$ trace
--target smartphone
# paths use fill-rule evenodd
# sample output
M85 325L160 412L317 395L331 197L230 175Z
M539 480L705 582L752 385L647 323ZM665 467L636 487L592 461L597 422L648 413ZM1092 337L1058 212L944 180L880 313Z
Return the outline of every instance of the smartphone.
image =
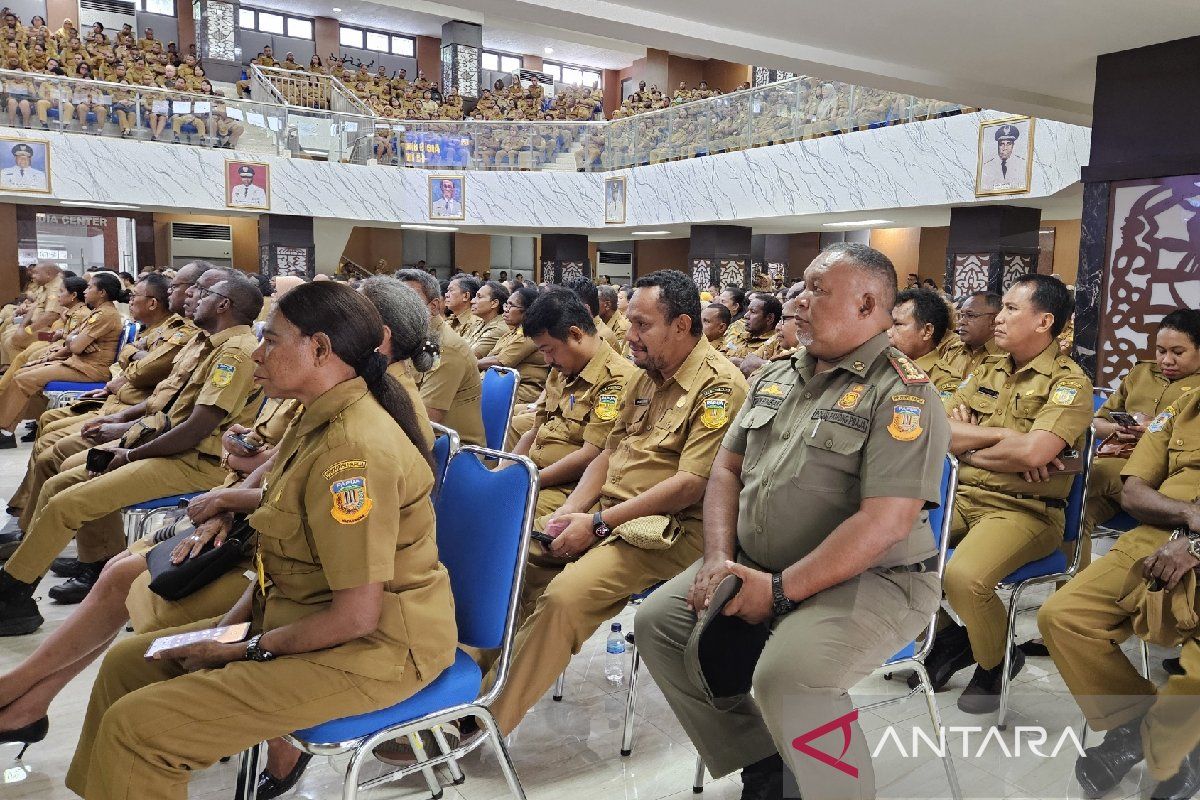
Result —
M88 451L86 458L86 468L89 473L101 474L104 473L115 456L114 451L93 448Z
M250 452L256 453L264 447L265 443L252 441L242 434L231 434L231 439L238 444Z
M1131 413L1120 411L1113 411L1109 413L1111 420L1121 426L1128 427L1135 427L1140 424L1136 418Z
M553 543L555 537L552 537L543 532L535 530L531 532L531 538L535 541L539 542L548 547Z

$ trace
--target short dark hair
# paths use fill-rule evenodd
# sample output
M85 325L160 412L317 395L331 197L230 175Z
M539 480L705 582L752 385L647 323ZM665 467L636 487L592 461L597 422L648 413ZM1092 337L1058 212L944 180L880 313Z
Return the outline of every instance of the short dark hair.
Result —
M263 305L263 295L256 280L244 273L240 273L236 270L228 270L220 283L228 284L225 293L229 299L234 318L239 324L251 324L259 315Z
M702 321L700 315L699 291L691 277L679 271L665 269L653 272L636 280L634 284L634 289L657 287L661 290L658 301L663 310L668 322L672 321L682 315L690 315L690 336L699 337L702 333Z
M982 290L971 293L967 299L976 298L981 298L988 309L998 312L1001 308L1002 304L1002 298L1000 294L990 291Z
M95 286L98 289L106 294L109 300L116 302L123 302L126 293L118 276L114 273L110 271L98 271L90 274L89 279Z
M564 284L569 289L574 292L595 317L599 314L599 299L596 285L587 277L569 278Z
M468 275L459 274L452 278L450 283L458 283L460 290L465 291L473 301L483 283L478 279Z
M587 335L596 335L596 328L592 315L573 290L563 287L553 287L541 293L530 307L526 308L523 326L525 335L531 338L545 333L560 341L566 341L571 327L577 327Z
M139 279L138 283L144 284L146 295L157 300L165 309L169 303L170 281L166 276L160 273L151 272L145 274Z
M88 285L88 281L81 277L72 274L63 277L63 288L75 295L77 301L81 302L84 301L84 293Z
M601 285L596 287L598 298L601 302L606 303L616 310L618 300L617 293L617 287L610 285Z
M734 302L738 305L739 314L745 313L746 307L746 293L743 288L735 284L728 284L723 288L719 294L730 293Z
M726 325L730 324L732 320L732 314L724 304L717 302L711 302L704 308L717 310L718 316L721 322Z
M497 300L500 308L502 310L509 297L509 291L502 283L492 280L490 280L482 284L481 289L485 286L490 289L493 299Z
M1053 320L1051 336L1056 337L1061 333L1074 310L1074 301L1069 291L1061 280L1050 275L1034 274L1025 274L1013 281L1012 287L1027 284L1032 284L1031 302L1038 311L1052 314Z
M950 327L950 313L946 304L938 293L933 290L922 288L920 289L910 289L899 292L896 297L894 307L898 307L907 302L913 302L913 315L920 325L931 324L934 330L934 344L940 344Z
M530 308L537 299L540 293L539 289L534 285L530 284L526 284L518 287L509 295L509 300L514 296L521 297L526 311Z
M782 304L776 296L767 292L758 292L751 295L751 300L757 299L763 303L763 310L766 315L773 316L777 325L782 316Z
M1164 317L1159 326L1159 331L1164 328L1178 331L1188 336L1194 346L1200 347L1200 310L1187 308L1182 308L1171 312Z
M895 300L897 285L894 263L882 252L865 244L854 242L840 242L828 246L821 253L826 264L842 260L848 260L878 280L884 289L884 305L890 309Z

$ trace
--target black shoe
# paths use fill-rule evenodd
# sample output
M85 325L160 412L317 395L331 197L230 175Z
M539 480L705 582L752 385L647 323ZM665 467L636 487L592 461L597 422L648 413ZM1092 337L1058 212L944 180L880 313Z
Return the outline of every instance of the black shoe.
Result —
M1175 776L1158 784L1151 796L1152 800L1189 800L1200 791L1200 748L1197 748L1185 758Z
M54 575L61 578L74 578L81 574L83 564L77 558L69 557L60 557L54 559L50 568L50 572Z
M22 743L24 746L16 758L20 760L28 748L30 744L43 741L48 733L48 716L43 717L21 728L7 731L0 731L0 743Z
M739 800L783 800L783 775L784 765L782 759L777 753L753 764L744 767L741 772L743 787Z
M258 777L256 799L261 800L271 800L284 794L291 790L303 774L312 758L311 753L302 753L293 768L285 778L279 779L274 777L267 769L263 769Z
M1167 658L1162 661L1162 666L1169 676L1181 676L1186 674L1186 670L1182 667L1180 658Z
M0 532L0 563L7 561L16 551L21 543L23 535L18 527L17 529L4 532Z
M74 577L48 590L47 594L53 600L61 604L78 604L85 598L95 584L106 561L101 562L81 563L79 573Z
M32 596L37 584L28 584L18 581L5 572L0 571L0 636L24 635L36 631L44 621Z
M28 431L19 439L23 443L31 443L36 441L38 433L38 426L36 422L30 424Z
M1140 729L1142 719L1138 718L1108 731L1101 744L1086 749L1084 755L1075 762L1075 774L1085 796L1094 800L1102 797L1118 784L1144 757Z
M1003 667L1003 662L990 670L977 666L970 682L958 699L957 707L964 712L971 714L984 714L993 712L999 709ZM1010 680L1019 673L1025 663L1025 654L1019 649L1013 648L1009 674Z
M974 661L967 632L964 626L953 623L937 632L932 648L924 663L934 691L940 691L955 673L971 665ZM908 679L909 689L916 689L920 682L915 671Z
M18 445L15 436L10 433L0 433L0 449L15 449Z

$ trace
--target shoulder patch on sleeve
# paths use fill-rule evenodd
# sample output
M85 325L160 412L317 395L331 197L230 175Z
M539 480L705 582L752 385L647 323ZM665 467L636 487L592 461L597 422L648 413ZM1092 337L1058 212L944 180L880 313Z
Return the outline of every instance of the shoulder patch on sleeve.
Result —
M222 361L217 363L214 367L210 377L210 381L212 385L218 388L229 386L236 372L236 366Z
M893 348L888 351L887 358L905 385L924 384L929 383L929 377L911 359Z
M330 483L330 491L333 496L333 504L331 510L331 517L340 524L354 524L366 519L369 514L373 504L367 493L365 477L357 476Z
M1160 432L1173 417L1176 413L1176 409L1171 404L1153 419L1146 429L1150 432L1156 433Z
M1079 388L1071 385L1061 384L1054 390L1050 398L1050 402L1059 405L1068 406L1073 404L1079 392Z

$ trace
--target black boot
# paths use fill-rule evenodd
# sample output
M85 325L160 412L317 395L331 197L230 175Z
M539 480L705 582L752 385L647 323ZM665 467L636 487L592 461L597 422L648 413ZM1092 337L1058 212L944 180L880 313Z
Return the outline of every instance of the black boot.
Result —
M1200 791L1200 747L1188 754L1184 760L1175 776L1158 784L1152 793L1152 800L1189 800Z
M974 661L967 632L964 627L955 623L951 624L937 632L931 650L924 663L934 690L941 690L955 673L971 665ZM915 689L920 683L915 672L908 679L909 688Z
M4 529L0 531L0 564L4 563L15 553L21 542L23 537L22 531L14 524L12 525L6 525Z
M741 772L743 787L739 800L783 800L783 774L784 766L782 758L776 753L770 756L743 768Z
M983 714L993 712L999 709L1003 667L1003 662L992 669L987 669L977 666L970 682L958 699L957 706L961 711L971 714ZM1025 662L1025 655L1019 648L1013 648L1009 675L1010 679L1018 674Z
M22 443L32 443L37 439L38 431L38 426L36 422L29 423L28 431L19 439Z
M1181 665L1181 658L1171 658L1163 659L1162 664L1163 669L1171 676L1180 676L1187 673Z
M78 604L85 598L97 581L101 571L107 560L96 562L86 563L80 562L78 574L63 583L48 590L48 597L61 604Z
M1076 761L1075 773L1086 797L1094 799L1101 798L1120 782L1131 769L1144 759L1140 729L1142 719L1138 718L1108 731L1102 743L1086 749L1085 754Z
M53 575L62 578L73 578L78 576L81 572L83 565L77 558L69 557L60 557L54 559L51 566L50 571Z
M18 446L16 438L13 433L8 433L0 432L0 449L14 449Z
M4 571L0 571L0 636L24 635L36 631L44 621L33 598L33 593L38 582L27 584L17 580Z

